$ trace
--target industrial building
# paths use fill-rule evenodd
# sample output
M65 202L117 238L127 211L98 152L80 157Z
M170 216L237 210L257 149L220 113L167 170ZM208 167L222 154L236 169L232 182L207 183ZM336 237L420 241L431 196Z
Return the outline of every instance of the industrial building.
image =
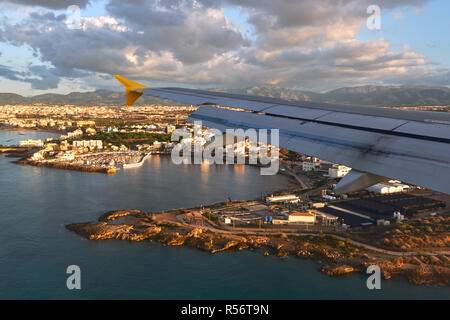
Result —
M299 197L295 195L291 195L275 196L272 195L272 196L266 198L266 202L267 204L282 203L288 202L289 203L296 203L300 202L300 201Z
M297 211L293 211L289 214L288 219L289 223L295 223L310 224L314 224L315 222L315 215L314 213L310 211L304 212Z
M408 185L397 183L378 183L366 189L373 192L377 194L387 194L401 192L405 191L410 188L409 187Z
M310 211L305 212L295 211L291 211L289 214L278 217L272 219L272 223L275 224L311 224L311 225L315 223L315 213L314 213Z

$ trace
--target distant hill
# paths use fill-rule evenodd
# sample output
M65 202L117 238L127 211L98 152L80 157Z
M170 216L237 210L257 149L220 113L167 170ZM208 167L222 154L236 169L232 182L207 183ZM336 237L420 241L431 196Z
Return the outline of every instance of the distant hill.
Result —
M125 102L125 92L117 92L105 90L98 90L91 92L73 92L67 95L50 93L48 94L37 95L29 98L15 94L7 93L0 93L0 105L13 104L35 104L76 105L123 105ZM136 103L136 105L161 104L167 104L167 100L146 96L142 96ZM172 102L175 105L181 105L180 103Z
M289 100L312 101L322 101L322 94L309 91L304 91L300 90L283 88L274 86L255 86L250 88L240 89L213 89L217 91L238 94L245 94L268 97L284 99Z
M324 94L324 100L331 102L353 104L388 106L422 106L450 105L450 88L442 87L407 87L403 86L399 87L389 86L364 86L358 87L342 88L330 91Z
M419 87L397 86L370 86L350 87L342 88L322 93L283 88L274 86L256 86L243 89L212 89L210 90L240 94L247 94L293 100L323 102L362 105L389 106L418 106L429 105L434 106L439 105L450 106L450 88L442 87ZM93 92L74 92L66 95L58 94L47 94L39 95L28 98L20 95L9 93L0 93L0 105L11 104L59 104L88 105L123 105L125 101L125 93L102 90L98 90ZM175 102L167 102L167 100L160 99L147 96L143 96L137 101L136 105L157 104L165 104L170 103L176 105L181 105Z
M0 93L0 105L13 104L21 104L26 103L29 101L28 98L26 98L20 95L11 93Z
M250 88L229 90L225 89L215 89L219 91L242 94L249 94L279 98L305 101L324 102L348 104L361 105L384 106L438 106L442 105L446 106L450 105L450 88L442 87L418 87L396 86L366 86L341 88L324 93L320 93L275 87L259 86Z

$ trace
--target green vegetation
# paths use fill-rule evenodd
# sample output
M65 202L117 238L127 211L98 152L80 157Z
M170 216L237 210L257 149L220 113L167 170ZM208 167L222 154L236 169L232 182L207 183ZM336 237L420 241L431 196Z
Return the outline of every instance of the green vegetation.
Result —
M130 133L117 132L109 133L99 132L95 135L89 137L89 139L96 140L102 140L106 144L110 143L117 146L124 145L128 147L134 147L139 144L152 144L156 141L163 142L170 142L170 135L168 134L153 133L143 132L128 132Z
M203 213L203 216L207 218L217 224L219 224L219 220L218 217L210 212L207 211Z
M352 243L351 239L348 238L344 241L340 240L334 235L324 235L321 231L318 236L307 236L293 237L296 239L304 243L308 243L313 244L320 248L321 247L330 247L339 250L339 252L345 256L347 256L358 248Z
M283 160L294 161L294 162L299 161L301 161L302 154L298 153L285 149L280 149L280 155Z
M314 187L316 188L324 186L327 182L328 181L327 178L325 178L314 182Z

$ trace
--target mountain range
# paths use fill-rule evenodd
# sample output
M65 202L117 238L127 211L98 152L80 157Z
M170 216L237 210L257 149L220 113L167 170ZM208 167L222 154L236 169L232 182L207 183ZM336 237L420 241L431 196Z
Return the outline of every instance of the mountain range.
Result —
M283 88L274 86L255 86L250 88L240 89L209 89L216 91L240 94L247 94L293 100L321 102L361 105L390 106L450 106L450 88L445 87L407 86L370 86L348 87L338 89L322 93L292 89ZM38 95L31 97L25 97L17 94L9 93L0 93L0 105L13 104L56 104L61 105L65 104L72 105L120 105L124 104L125 98L125 93L105 90L98 90L91 92L74 92L66 95L53 93ZM137 101L136 105L159 104L180 104L164 100L147 96L143 96Z

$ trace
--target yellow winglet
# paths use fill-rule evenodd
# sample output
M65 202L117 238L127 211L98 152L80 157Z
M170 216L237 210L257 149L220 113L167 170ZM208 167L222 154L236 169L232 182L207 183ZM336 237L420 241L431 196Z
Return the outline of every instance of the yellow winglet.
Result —
M126 105L129 106L133 105L136 100L143 94L141 90L139 89L143 89L148 87L138 83L123 77L119 75L114 75L115 78L125 86L126 90Z

